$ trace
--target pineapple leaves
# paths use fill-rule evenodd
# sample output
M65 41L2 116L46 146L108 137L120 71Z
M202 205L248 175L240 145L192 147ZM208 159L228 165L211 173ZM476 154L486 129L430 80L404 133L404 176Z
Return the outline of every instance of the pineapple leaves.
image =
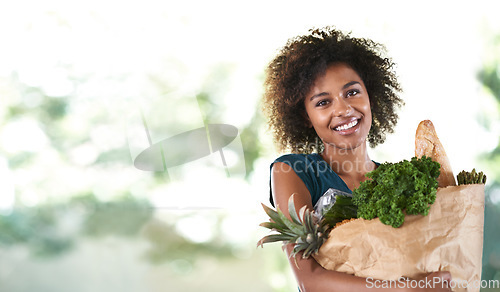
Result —
M283 226L274 222L264 222L259 225L259 226L267 228L271 230L279 232L286 235L293 236L294 236L294 233L290 231L290 230Z
M296 234L300 234L302 231L302 227L301 225L291 221L280 211L279 210L278 214L280 218L286 227L291 231Z
M302 218L304 218L304 224L306 228L307 229L312 230L314 227L313 218L310 216L306 216L302 215ZM301 214L305 214L306 210L306 206L305 206L301 208L300 212Z
M271 220L281 225L283 225L284 224L280 217L276 211L270 208L263 204L261 204L264 209L264 210L268 216L269 216ZM279 209L278 210L279 212Z
M281 241L286 244L293 244L293 251L290 256L295 258L299 252L302 252L302 258L308 258L312 253L317 253L322 244L325 242L328 236L328 225L325 225L322 221L316 222L313 212L309 211L305 205L297 213L292 195L288 202L288 209L291 220L277 207L276 211L262 204L265 211L270 218L270 222L261 223L260 226L271 230L277 232L277 234L267 235L257 242L257 246L263 246L264 243L268 243Z
M286 241L290 238L289 237L288 235L278 234L273 234L263 237L257 244L257 246L263 246L264 243L269 243L281 241Z
M296 211L296 210L293 197L294 197L294 195L293 193L288 202L288 211L292 220L294 223L299 225L302 224L302 223Z

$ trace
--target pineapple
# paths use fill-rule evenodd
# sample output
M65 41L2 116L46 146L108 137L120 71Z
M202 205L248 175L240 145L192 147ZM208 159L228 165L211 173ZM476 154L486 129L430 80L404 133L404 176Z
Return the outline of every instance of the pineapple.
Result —
M263 208L270 218L272 222L264 222L259 225L279 233L268 235L260 240L257 245L262 246L266 243L281 241L285 243L293 243L294 247L292 255L295 259L299 252L303 252L302 258L307 258L313 254L317 254L318 250L328 237L329 226L322 220L318 221L313 212L309 211L304 205L300 210L298 215L296 211L292 195L289 200L288 204L288 208L291 220L284 215L278 207L276 211L262 204Z

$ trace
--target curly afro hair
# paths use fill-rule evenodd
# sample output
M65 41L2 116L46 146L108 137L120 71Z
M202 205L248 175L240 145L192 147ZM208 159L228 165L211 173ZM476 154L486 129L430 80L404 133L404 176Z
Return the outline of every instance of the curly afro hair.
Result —
M293 153L301 153L322 152L324 146L313 128L308 127L307 116L304 103L304 99L318 77L324 74L329 65L340 62L347 64L356 71L363 81L368 92L372 114L372 125L367 139L372 148L385 141L385 134L394 132L398 117L396 110L404 104L397 94L402 91L392 69L394 64L390 59L382 56L385 52L384 46L368 39L354 38L331 27L326 28L310 30L310 34L290 39L266 69L265 90L263 101L263 109L269 120L269 125L273 132L276 143L280 151L289 150Z

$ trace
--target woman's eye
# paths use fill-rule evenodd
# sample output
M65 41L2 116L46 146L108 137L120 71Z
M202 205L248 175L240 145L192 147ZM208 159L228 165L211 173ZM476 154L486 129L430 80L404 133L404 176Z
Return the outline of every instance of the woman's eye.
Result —
M328 104L328 100L323 100L319 101L316 105L317 106L324 106Z
M359 92L359 91L354 89L352 90L347 91L346 96L349 97L357 95Z

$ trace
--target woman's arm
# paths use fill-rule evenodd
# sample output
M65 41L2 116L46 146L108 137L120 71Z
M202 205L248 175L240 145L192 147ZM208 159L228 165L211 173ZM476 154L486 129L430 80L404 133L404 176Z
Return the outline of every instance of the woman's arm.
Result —
M296 259L290 258L293 248L293 244L287 244L285 248L291 266L302 292L312 292L319 291L323 292L346 291L378 291L366 278L358 277L344 273L324 269L314 258L302 259L300 252ZM289 165L285 163L278 162L273 165L271 176L271 184L273 197L276 207L280 206L280 210L289 218L288 207L288 201L291 195L294 194L294 200L297 211L303 206L307 206L311 210L313 209L311 197L307 188L303 182ZM412 289L407 287L403 288L396 287L393 289L383 287L383 291L452 291L448 288L441 289L441 285L437 285L436 289ZM450 273L446 272L437 272L427 275L427 278L432 280L435 277L439 277L443 280L451 281Z

